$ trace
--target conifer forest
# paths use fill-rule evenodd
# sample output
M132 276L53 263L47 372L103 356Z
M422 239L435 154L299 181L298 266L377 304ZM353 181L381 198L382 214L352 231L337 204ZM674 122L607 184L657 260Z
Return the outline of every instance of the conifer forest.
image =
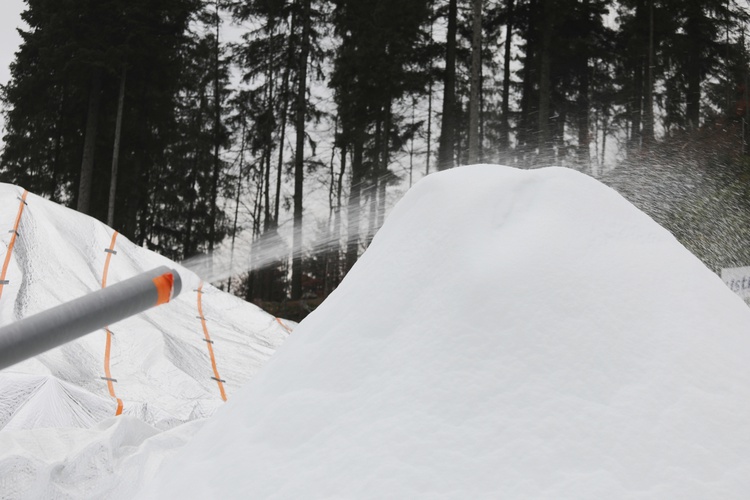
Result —
M232 272L216 285L255 302L315 301L329 295L365 250L391 207L412 184L431 172L474 163L497 163L526 169L555 165L577 169L609 184L667 228L711 268L750 264L750 207L749 4L739 0L26 0L22 43L11 67L11 81L0 90L5 123L0 161L0 181L12 183L97 218L137 243L179 261L249 244L251 251L233 259Z

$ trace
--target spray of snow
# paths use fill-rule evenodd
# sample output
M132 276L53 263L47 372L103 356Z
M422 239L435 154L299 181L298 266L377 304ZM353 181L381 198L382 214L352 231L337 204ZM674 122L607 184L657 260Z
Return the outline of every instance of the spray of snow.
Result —
M262 269L299 257L312 257L340 251L348 245L347 234L349 221L359 229L358 242L363 248L372 240L378 230L377 221L384 218L388 208L373 208L366 202L350 212L346 206L341 208L342 223L338 235L333 227L327 226L321 230L313 224L307 224L303 232L312 231L305 235L306 242L303 248L295 250L292 246L292 219L285 221L275 230L266 232L255 239L246 234L239 234L232 246L231 239L214 252L197 255L184 260L180 264L209 282L217 283L244 273ZM330 225L334 225L334 218L330 217Z

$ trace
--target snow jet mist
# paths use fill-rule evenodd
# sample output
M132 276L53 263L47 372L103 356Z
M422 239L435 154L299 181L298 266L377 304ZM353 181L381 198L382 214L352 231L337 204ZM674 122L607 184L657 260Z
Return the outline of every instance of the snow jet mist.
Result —
M242 274L266 268L299 256L306 258L318 256L337 251L345 252L349 243L348 228L350 224L359 228L358 243L360 251L367 247L379 228L376 222L384 219L386 210L372 209L369 203L364 202L352 216L344 206L341 211L341 221L338 232L334 216L329 217L329 222L325 225L309 223L303 228L305 243L300 251L295 252L292 247L292 219L285 221L275 230L270 230L252 240L239 232L233 248L228 242L211 253L196 255L179 263L208 282L217 283Z
M720 162L717 154L708 154L688 148L680 148L676 151L652 151L648 154L634 156L597 178L617 191L671 232L685 245L715 271L726 266L750 265L750 251L745 243L750 237L750 217L746 216L750 208L745 200L750 198L750 190L726 173L726 168L716 168ZM262 269L296 257L292 248L292 219L280 224L278 230L252 239L249 234L238 233L234 251L227 242L212 253L194 256L181 263L207 281L216 283L246 272ZM359 228L358 246L360 252L368 246L385 214L375 209L366 188L362 192L362 202L353 217L348 217L348 206L341 208L341 222L338 227L333 213L326 224L307 223L303 231L305 242L301 251L302 257L313 257L336 251L345 252L348 245L349 218L354 226ZM308 213L306 221L312 219Z
M625 162L601 178L604 183L610 186L668 230L685 246L716 273L722 268L750 265L750 251L746 243L750 238L750 189L737 173L737 168L728 163L727 156L708 151L696 151L690 147L666 153L653 152L639 156Z

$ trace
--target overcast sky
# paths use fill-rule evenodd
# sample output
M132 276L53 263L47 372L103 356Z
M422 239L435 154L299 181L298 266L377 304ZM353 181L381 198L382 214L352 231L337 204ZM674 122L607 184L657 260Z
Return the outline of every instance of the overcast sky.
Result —
M22 23L20 15L25 6L23 0L0 0L0 84L6 84L10 78L9 67L12 60L21 40L16 30ZM4 123L0 115L0 126ZM0 147L3 141L0 137Z
M16 30L22 23L20 15L25 6L23 0L2 0L0 3L0 83L5 84L9 78L9 66L21 40Z

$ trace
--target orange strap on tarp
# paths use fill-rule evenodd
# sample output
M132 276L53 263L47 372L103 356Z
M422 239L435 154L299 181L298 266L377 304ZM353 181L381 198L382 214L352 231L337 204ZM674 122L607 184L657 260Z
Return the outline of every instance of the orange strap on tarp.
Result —
M102 288L105 288L107 283L108 271L112 255L115 253L114 250L115 243L118 232L114 230L111 240L109 248L105 249L105 251L107 254L104 267L102 278Z
M105 328L107 336L106 339L104 363L105 377L111 397L116 398L117 404L116 415L121 415L123 408L123 403L121 399L116 396L113 384L114 380L111 375L110 366L110 354L112 339L113 335L109 329ZM114 248L116 239L118 232L114 231L111 240L109 248L104 250L107 254L102 277L102 288L106 288L109 267L112 255L115 254Z
M276 317L276 320L282 328L284 328L288 333L292 333L292 330L285 325L281 320L280 318Z
M9 243L0 275L0 298L2 295L4 284L7 284L6 277L7 271L16 239L18 235L18 229L23 211L27 203L26 202L28 191L25 189L20 199L19 207L13 228L11 231L12 235Z
M212 347L213 343L208 332L206 321L202 309L203 281L201 281L197 290L197 305L203 331L204 335L204 339L208 350L214 375L213 379L217 382L220 392L222 400L226 401L227 399L222 380L218 372L214 352Z

